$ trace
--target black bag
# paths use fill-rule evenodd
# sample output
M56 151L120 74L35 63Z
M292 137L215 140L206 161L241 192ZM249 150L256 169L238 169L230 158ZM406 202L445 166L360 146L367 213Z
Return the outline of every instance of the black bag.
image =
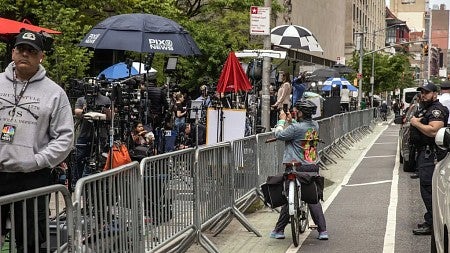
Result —
M317 175L312 176L306 173L299 173L298 176L298 180L300 181L301 185L301 199L307 203L310 204L317 204L321 199L323 202L324 177Z
M283 174L278 174L280 175L273 176L269 176L267 179L265 184L261 185L261 189L264 197L264 203L271 208L274 208L282 206L286 204L287 204L287 199L285 195L283 193L283 186L284 178Z

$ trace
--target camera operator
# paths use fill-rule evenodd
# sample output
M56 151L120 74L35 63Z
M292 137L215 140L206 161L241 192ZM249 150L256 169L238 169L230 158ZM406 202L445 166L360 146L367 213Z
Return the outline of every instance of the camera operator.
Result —
M99 93L99 89L97 85L88 84L87 87L85 96L79 97L76 102L74 112L76 117L81 120L79 135L76 142L76 156L75 167L72 173L72 190L75 187L77 180L81 178L87 166L87 162L91 155L91 145L94 145L93 141L97 141L104 144L108 137L108 132L106 126L101 129L95 129L98 127L99 120L88 117L85 117L86 113L91 112L99 112L106 115L106 120L111 120L111 114L110 108L111 104L111 100L107 97ZM94 135L96 130L99 130L98 140L93 140Z
M156 86L156 81L154 78L149 80L147 88L144 81L141 85L141 91L142 93L141 98L145 106L143 106L144 110L148 113L147 115L147 119L144 117L144 122L150 123L152 129L163 126L162 124L165 118L165 114L169 108L165 93L163 92L161 88Z
M180 128L180 132L177 137L176 144L178 150L192 147L196 147L198 143L198 145L202 145L206 144L206 128L204 125L200 124L197 125L189 123L184 123ZM197 127L198 129L198 135L197 134Z

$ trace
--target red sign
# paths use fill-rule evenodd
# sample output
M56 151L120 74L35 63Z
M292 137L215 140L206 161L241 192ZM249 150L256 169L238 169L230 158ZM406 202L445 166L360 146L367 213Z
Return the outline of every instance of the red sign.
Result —
M362 73L357 73L357 78L360 79L362 78Z

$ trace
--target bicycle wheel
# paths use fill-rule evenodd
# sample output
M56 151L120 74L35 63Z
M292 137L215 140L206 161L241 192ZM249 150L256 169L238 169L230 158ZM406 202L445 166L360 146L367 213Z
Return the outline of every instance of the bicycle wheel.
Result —
M297 185L297 184L294 180L294 188L293 192L294 196L294 210L296 210L293 215L290 215L291 230L293 243L295 247L298 247L299 243L300 228L299 203L300 205L299 193Z
M309 211L308 204L303 201L301 201L301 202L298 213L299 219L299 231L300 233L304 233L309 223Z

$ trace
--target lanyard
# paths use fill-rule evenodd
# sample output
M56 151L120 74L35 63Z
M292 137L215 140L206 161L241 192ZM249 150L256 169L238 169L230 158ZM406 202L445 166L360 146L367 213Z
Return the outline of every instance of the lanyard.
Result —
M29 82L29 80L26 81L23 86L18 96L17 93L17 81L15 73L14 74L13 82L14 94L14 99L15 101L13 109L12 109L10 121L12 121L14 116L15 116L15 112L16 108L19 104L20 101L23 96L25 91L28 86Z

